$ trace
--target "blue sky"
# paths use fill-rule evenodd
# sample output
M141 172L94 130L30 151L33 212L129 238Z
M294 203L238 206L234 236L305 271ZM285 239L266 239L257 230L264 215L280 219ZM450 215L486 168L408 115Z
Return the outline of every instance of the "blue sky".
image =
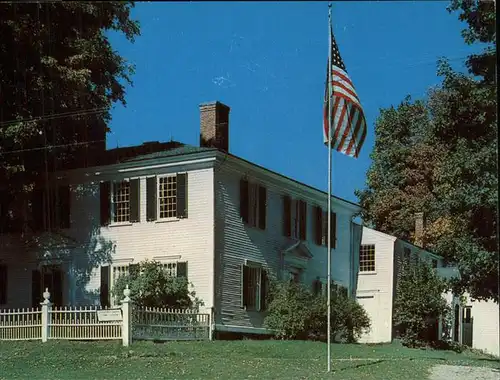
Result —
M199 103L218 100L230 106L230 151L236 155L323 190L327 190L327 149L322 142L322 107L328 43L327 2L299 2L261 2L137 3L132 16L140 21L142 34L133 45L120 36L112 35L111 40L115 49L136 65L133 87L127 89L127 107L115 106L107 144L109 148L139 144L145 141L164 141L172 139L194 145L199 145ZM460 32L464 27L455 14L446 12L447 1L416 1L412 2L341 2L333 4L333 22L334 32L341 54L363 104L369 128L364 147L358 160L333 153L333 194L357 203L354 190L363 188L374 142L374 125L379 109L399 104L408 94L415 98L422 97L429 87L439 84L441 80L436 74L436 60L443 56L450 58L454 67L460 69L465 56L478 48L468 46L463 42Z

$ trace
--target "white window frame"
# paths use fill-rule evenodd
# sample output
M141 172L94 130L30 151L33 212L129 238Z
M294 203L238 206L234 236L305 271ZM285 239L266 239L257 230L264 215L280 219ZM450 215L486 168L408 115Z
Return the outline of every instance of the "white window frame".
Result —
M110 214L111 212L110 219L110 225L117 225L130 224L131 222L130 192L130 179L125 179L121 180L116 180L110 181L110 193L111 201ZM124 221L115 221L116 212L115 193L115 188L117 184L121 184L123 183L128 183L129 188L128 197L128 220Z
M261 285L262 271L263 269L261 265L249 262L245 262L244 266L248 267L253 274L256 278L254 278L255 282L255 287L253 297L254 295L254 305L249 306L245 304L245 309L248 311L254 311L258 312L262 310L261 290L262 284ZM243 296L243 292L245 292L243 272L242 275L242 298Z
M160 221L178 220L177 213L177 173L172 173L168 174L158 175L156 179L156 204L157 220ZM160 183L162 179L167 178L173 178L171 177L175 178L175 216L167 217L160 217L161 213L160 190Z
M376 273L377 266L376 263L376 244L362 244L360 245L359 256L359 271L361 274L372 273ZM362 267L362 253L364 252L363 247L373 247L373 269L367 270L363 270Z

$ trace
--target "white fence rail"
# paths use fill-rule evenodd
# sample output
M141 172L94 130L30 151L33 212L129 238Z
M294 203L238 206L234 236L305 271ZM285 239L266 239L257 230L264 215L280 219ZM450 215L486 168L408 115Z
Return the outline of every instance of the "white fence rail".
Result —
M113 309L103 309L99 307L52 307L49 300L50 294L47 289L43 294L44 300L39 309L0 310L0 340L41 340L45 342L49 340L122 340L124 346L128 346L133 339L142 340L207 340L212 338L211 321L211 314L188 310L180 310L137 307L132 307L130 297L130 291L127 287L124 291L124 297L121 307Z

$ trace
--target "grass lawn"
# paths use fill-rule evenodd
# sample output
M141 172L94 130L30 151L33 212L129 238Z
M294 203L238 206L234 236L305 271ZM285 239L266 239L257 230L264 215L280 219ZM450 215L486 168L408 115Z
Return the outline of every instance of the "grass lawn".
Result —
M429 368L437 364L447 364L500 367L500 363L488 357L468 352L459 354L453 352L412 349L408 349L396 344L372 346L332 344L332 374L326 374L326 344L311 342L249 341L238 341L188 342L175 342L160 344L148 342L136 342L128 349L124 348L117 342L51 342L44 344L40 342L0 342L0 379L41 379L45 380L110 379L130 380L141 379L341 379L421 380L426 379ZM351 358L355 360L338 360Z

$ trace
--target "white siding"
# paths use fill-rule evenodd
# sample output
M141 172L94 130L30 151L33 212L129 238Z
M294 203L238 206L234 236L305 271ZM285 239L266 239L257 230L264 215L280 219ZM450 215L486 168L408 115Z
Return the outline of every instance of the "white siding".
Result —
M356 296L359 303L364 306L371 320L371 331L363 335L360 340L361 343L373 343L390 342L392 339L392 320L393 298L394 251L396 238L363 226L362 240L361 245L375 244L375 272L365 273L359 272L358 276Z
M471 315L473 319L473 337L472 335L473 348L483 350L488 353L496 356L500 356L500 332L499 325L500 321L499 310L499 304L493 301L472 301L469 299L465 304L472 306L471 311Z
M301 199L307 201L307 240L306 244L313 256L309 261L301 279L307 286L312 286L313 280L319 277L326 283L327 265L326 247L315 245L314 240L314 219L312 205L326 204L326 200L315 200L297 190L275 186L257 171L244 173L225 163L215 171L216 201L216 232L217 288L217 303L216 324L223 325L221 328L237 331L243 331L240 327L247 327L249 332L255 331L263 326L264 312L247 312L242 306L242 281L241 266L247 259L260 263L275 276L280 277L281 253L297 241L283 236L283 195L288 194L294 199ZM240 217L240 180L245 173L250 183L259 183L267 188L267 217L266 230L245 226ZM350 224L352 212L341 208L334 203L333 207L337 215L337 246L332 256L332 278L348 287L350 280Z

